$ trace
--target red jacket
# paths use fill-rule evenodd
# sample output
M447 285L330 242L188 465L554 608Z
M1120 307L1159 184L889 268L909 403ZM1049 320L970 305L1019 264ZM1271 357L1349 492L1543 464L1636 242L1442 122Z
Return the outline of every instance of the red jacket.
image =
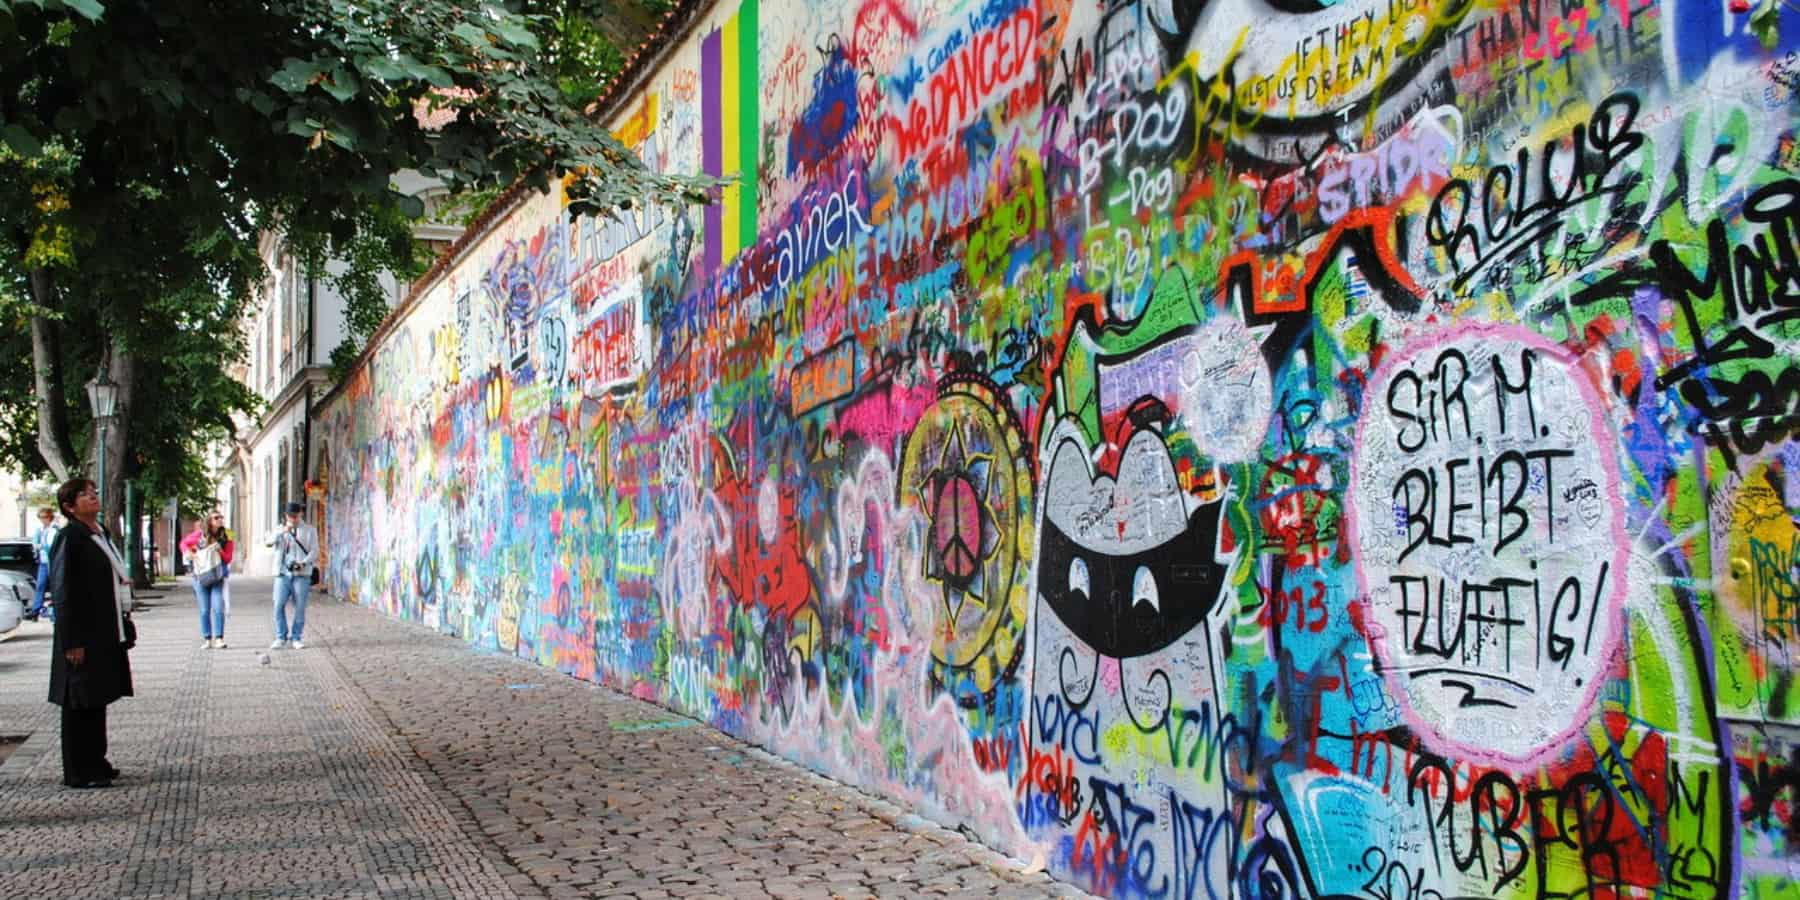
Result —
M179 546L185 555L191 557L197 549L204 538L204 532L197 528L182 539ZM220 549L222 562L228 565L232 562L235 546L235 542L227 529L226 538Z

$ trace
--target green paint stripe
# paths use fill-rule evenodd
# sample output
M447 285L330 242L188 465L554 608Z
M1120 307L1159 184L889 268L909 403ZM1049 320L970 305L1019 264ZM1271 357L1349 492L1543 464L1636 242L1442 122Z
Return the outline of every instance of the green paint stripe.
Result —
M740 246L747 249L754 245L758 231L757 215L758 199L757 188L760 151L759 67L758 52L759 39L758 0L743 0L738 13L739 63L739 149L742 186L739 222Z

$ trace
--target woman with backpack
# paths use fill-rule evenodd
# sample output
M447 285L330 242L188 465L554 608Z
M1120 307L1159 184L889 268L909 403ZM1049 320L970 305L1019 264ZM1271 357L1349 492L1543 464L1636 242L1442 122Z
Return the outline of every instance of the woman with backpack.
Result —
M225 526L223 513L213 511L203 519L196 521L194 530L182 539L180 546L190 565L199 614L204 649L225 649L226 582L235 547L232 535Z

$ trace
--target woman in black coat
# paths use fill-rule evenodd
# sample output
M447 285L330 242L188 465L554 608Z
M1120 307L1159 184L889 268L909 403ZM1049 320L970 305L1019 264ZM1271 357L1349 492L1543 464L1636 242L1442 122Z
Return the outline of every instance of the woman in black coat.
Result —
M68 523L53 545L46 590L56 605L49 701L62 706L62 741L64 784L75 789L109 787L119 773L107 760L106 705L132 693L125 622L130 606L129 584L124 581L123 567L97 519L101 504L93 481L75 478L58 488L58 501Z

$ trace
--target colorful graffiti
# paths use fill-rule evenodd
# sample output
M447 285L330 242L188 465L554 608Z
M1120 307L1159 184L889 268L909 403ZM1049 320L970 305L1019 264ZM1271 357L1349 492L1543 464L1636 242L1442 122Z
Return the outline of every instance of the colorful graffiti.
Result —
M1562 898L1790 897L1800 893L1800 51L1800 14L1781 12L1782 45L1765 50L1723 0L858 0L847 5L722 0L613 123L652 166L737 177L714 205L569 221L558 193L526 196L470 241L323 408L329 453L330 588L360 603L659 702L944 822L1092 891L1117 897Z

